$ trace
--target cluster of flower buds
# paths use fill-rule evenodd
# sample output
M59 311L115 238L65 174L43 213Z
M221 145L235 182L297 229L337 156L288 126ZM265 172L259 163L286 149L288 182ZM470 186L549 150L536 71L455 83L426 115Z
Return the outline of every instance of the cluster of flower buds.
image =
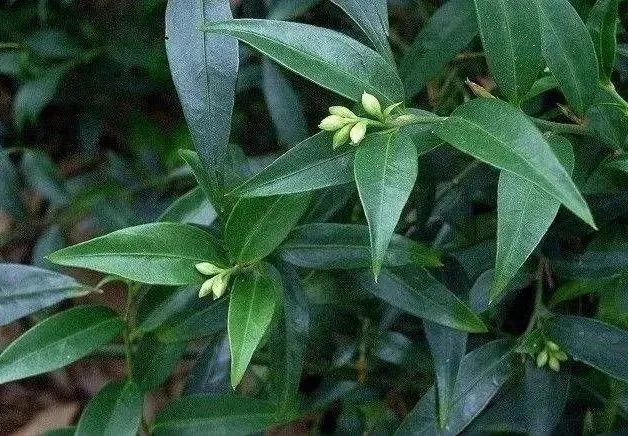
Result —
M224 269L208 262L203 262L195 265L196 269L202 274L211 277L204 282L201 287L199 293L200 298L204 297L212 293L215 299L219 298L223 295L227 288L232 269Z
M544 366L547 364L552 370L556 371L560 371L560 362L567 360L567 356L560 348L557 344L552 341L546 341L544 348L537 356L536 363L539 368Z
M350 140L353 145L357 145L364 139L368 125L375 125L384 128L393 110L401 105L401 103L394 104L383 110L380 103L376 97L365 92L362 96L361 102L364 111L374 119L359 117L349 109L343 106L333 106L329 108L330 115L323 119L319 125L319 128L326 131L335 132L333 139L333 147L336 148L344 144Z

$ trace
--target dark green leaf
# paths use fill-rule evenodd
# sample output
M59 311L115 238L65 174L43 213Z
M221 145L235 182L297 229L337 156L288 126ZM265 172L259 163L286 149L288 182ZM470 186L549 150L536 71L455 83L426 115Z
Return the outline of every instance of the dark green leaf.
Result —
M562 259L554 262L556 271L562 276L566 278L585 278L587 279L609 277L614 276L628 270L628 238L625 233L621 233L610 234L601 234L590 243L583 254L573 259Z
M326 29L305 24L270 20L246 19L239 19L204 25L205 32L229 35L248 44L285 67L322 86L355 101L360 101L362 94L367 92L376 96L385 104L392 104L404 100L403 87L394 67L375 51L340 33Z
M0 264L0 325L5 325L39 310L53 305L65 299L85 295L88 288L75 280L71 277L31 266L16 264Z
M32 260L32 265L46 268L55 269L55 265L51 264L45 257L55 251L65 247L65 239L60 227L57 225L52 225L42 233L33 247Z
M181 285L201 282L203 277L195 268L195 264L203 262L223 263L216 241L209 233L187 224L167 223L154 223L123 229L58 251L47 257L53 262L61 265L85 268L148 284Z
M201 160L199 153L191 150L179 150L179 155L188 165L191 169L195 179L206 198L211 204L216 206L220 214L226 213L226 207L224 195L224 191L227 189L225 179L226 175L217 176L216 170L212 170L208 171ZM222 163L224 166L227 159L226 155ZM217 182L215 177L220 177L221 181ZM220 183L221 187L216 186L216 183Z
M157 435L200 435L204 434L221 435L245 435L261 431L275 423L275 415L274 406L270 403L256 399L239 397L233 394L226 394L221 396L209 395L198 395L179 398L168 404L157 416L153 425L151 433Z
M345 224L318 223L296 227L279 249L279 255L285 260L295 265L307 268L320 269L352 269L367 268L371 265L370 244L368 226ZM399 266L413 263L425 267L437 267L441 265L439 252L431 248L399 235L394 234L383 261L384 266Z
M549 303L550 306L555 306L563 302L578 298L584 295L606 293L618 289L623 289L628 287L628 277L622 276L615 276L611 277L594 279L583 279L567 282L561 285L554 293Z
M554 76L571 107L578 113L583 113L592 102L599 80L598 64L593 43L585 25L574 8L568 0L535 0L539 13L541 28L541 40L543 56L551 72Z
M423 269L411 267L405 267L391 271L383 270L377 283L363 273L359 275L360 281L369 292L393 306L415 316L429 320L442 325L469 332L486 332L486 327L479 317L475 314L457 297L442 284L432 277Z
M132 360L132 378L140 392L148 392L160 386L168 379L185 350L187 344L184 342L176 342L166 343L160 342L154 335L150 334L142 337L138 344Z
M601 78L604 83L609 84L616 60L617 40L616 34L617 30L619 7L619 0L598 0L590 11L587 24L597 55Z
M208 226L212 224L216 217L216 212L200 187L197 187L175 200L164 212L158 220L168 222L176 222L190 224L195 224Z
M312 8L317 4L321 2L321 0L303 0L296 2L292 0L273 0L273 4L267 16L267 18L274 20L289 20L298 17Z
M124 323L113 310L100 306L85 305L76 307L54 315L37 324L9 345L0 355L0 384L55 370L71 363L87 355L99 347L108 343L123 330Z
M526 370L522 393L527 420L527 430L533 435L550 434L559 422L567 401L569 392L569 373L565 371L556 372L546 368L539 368L533 363L528 360L526 364Z
M624 331L594 319L568 315L557 315L548 320L546 326L547 334L567 353L569 357L582 362L625 382L628 382L628 333Z
M68 204L69 198L69 194L65 186L63 181L60 177L57 168L47 155L40 151L33 151L29 150L24 152L21 165L22 173L27 183L33 190L42 195L45 199L58 206L63 206Z
M498 207L497 252L495 264L494 281L491 291L490 300L494 299L502 292L542 239L557 215L560 205L558 201L532 183L504 170L500 176L498 188ZM574 166L573 148L567 139L556 136L547 137L549 143L558 159L565 169L571 174Z
M82 435L131 436L136 435L139 428L142 412L143 399L136 385L131 381L116 381L108 384L91 399L81 415L74 434L77 436Z
M227 334L219 335L211 342L197 359L187 378L184 390L184 395L205 394L221 394L229 392L231 389L229 381L230 367L230 359L229 344Z
M7 153L1 150L0 151L0 212L19 219L23 217L24 212L20 195L19 178L16 170Z
M400 62L400 70L408 99L412 97L421 91L429 81L440 73L445 65L451 60L474 39L478 32L476 17L473 0L450 0L437 10L420 32Z
M418 167L418 158L416 148L408 136L402 133L380 133L369 135L360 146L356 153L354 170L357 187L369 227L371 244L373 274L377 277L384 262L389 244L404 207L414 186L417 177Z
M400 129L402 133L408 136L416 146L418 157L429 152L443 143L442 141L438 136L434 135L434 126L431 124L425 124L416 124L405 126ZM421 117L434 117L434 114L420 109L410 108L407 111L412 114Z
M231 385L235 388L241 380L254 352L262 338L270 323L278 301L281 297L282 287L281 278L275 268L268 264L263 264L260 269L253 269L245 271L236 276L231 292L228 317L228 330L231 354Z
M544 66L541 50L537 12L534 4L517 0L475 0L479 31L492 75L504 95L511 101L515 103L520 102L532 86Z
M247 197L260 196L266 196L304 192L352 182L353 178L353 165L355 149L348 147L333 149L331 135L326 132L320 132L297 145L276 160L270 165L235 190L233 194Z
M155 332L159 340L163 342L183 342L201 338L213 335L225 329L227 322L227 318L228 298L222 298L212 303L201 301L205 306L194 307L170 319L159 327Z
M436 133L443 139L462 151L475 157L500 169L505 170L533 183L558 200L588 224L594 227L593 218L585 201L566 170L557 159L546 139L526 117L521 111L504 102L494 99L475 99L457 108L447 120L437 127Z
M310 198L309 194L293 194L291 195L281 195L269 198L258 197L254 198L241 198L236 204L225 226L224 239L234 262L241 264L250 263L263 258L269 254L283 241L305 211L309 203Z
M148 333L153 331L175 316L188 310L204 307L206 303L198 298L199 286L193 286L182 288L159 286L148 287L139 299L138 306L135 318L135 329L139 332L143 333Z

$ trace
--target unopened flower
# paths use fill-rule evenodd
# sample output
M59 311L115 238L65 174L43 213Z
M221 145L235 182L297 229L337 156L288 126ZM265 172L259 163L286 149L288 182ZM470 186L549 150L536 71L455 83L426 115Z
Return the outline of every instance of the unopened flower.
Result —
M218 274L224 271L224 269L217 266L211 263L207 262L203 262L195 265L196 269L202 274L204 275L211 276Z
M346 119L340 116L336 115L329 115L321 121L318 127L323 130L328 131L335 131L341 128L347 124Z
M366 133L367 127L366 123L360 121L351 128L350 133L351 142L355 145L359 144L364 138Z
M333 148L339 147L345 144L349 140L350 136L350 132L354 126L352 124L348 124L343 127L336 132L333 137Z
M343 118L357 118L357 117L351 110L346 107L342 106L333 106L329 108L329 110L330 114L339 116Z
M362 96L362 105L365 111L370 115L378 119L383 119L382 109L380 103L376 97L368 93L364 92Z

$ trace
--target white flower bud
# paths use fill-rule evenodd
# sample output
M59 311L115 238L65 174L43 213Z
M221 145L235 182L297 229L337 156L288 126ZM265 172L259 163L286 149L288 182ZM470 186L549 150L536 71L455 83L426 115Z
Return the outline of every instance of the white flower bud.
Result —
M223 273L216 276L211 289L215 299L220 298L225 292L227 288L230 275L227 273Z
M553 370L557 372L560 370L560 363L558 359L553 356L552 356L550 357L549 358L549 367Z
M215 276L210 278L205 281L202 285L199 291L199 298L202 298L210 294L212 291L213 284L219 276L217 275Z
M537 367L543 367L547 362L549 357L547 352L545 349L539 353L536 360Z
M341 128L347 124L347 120L337 115L330 115L323 119L320 123L318 127L323 130L328 131L335 131Z
M334 135L333 140L333 148L336 148L345 144L349 140L350 136L350 132L353 126L352 124L348 124L343 127L337 131Z
M377 98L374 96L365 92L364 92L362 96L362 105L365 111L370 115L378 119L382 119L383 117L381 106Z
M196 269L202 274L204 275L211 276L218 274L224 271L224 269L217 266L208 262L203 262L195 265Z
M349 109L343 106L333 106L329 108L329 110L330 114L339 116L343 118L352 118L354 119L358 117Z
M362 122L358 122L351 128L350 133L351 142L356 145L360 143L364 138L366 133L367 127L366 123Z

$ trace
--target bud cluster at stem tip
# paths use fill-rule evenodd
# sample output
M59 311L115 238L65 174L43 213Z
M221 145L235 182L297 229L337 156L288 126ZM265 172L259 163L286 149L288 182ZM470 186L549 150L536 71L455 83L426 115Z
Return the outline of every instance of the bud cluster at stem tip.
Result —
M560 370L560 361L567 361L567 356L560 348L557 344L552 341L546 341L543 349L537 356L536 363L539 368L544 366L547 364L550 368L556 372Z
M365 118L359 117L348 108L341 106L333 106L329 108L330 115L323 119L319 125L319 128L326 131L335 132L333 139L333 147L336 148L344 144L350 140L353 145L357 145L364 139L369 125L373 125L385 127L393 110L399 107L402 103L393 104L382 111L381 105L378 99L374 96L365 92L362 96L362 106L364 110L371 118Z
M222 268L208 262L203 262L195 265L196 268L200 273L211 277L204 282L201 287L199 293L200 298L204 297L212 293L215 299L219 298L223 295L227 288L230 277L233 271L229 269Z

